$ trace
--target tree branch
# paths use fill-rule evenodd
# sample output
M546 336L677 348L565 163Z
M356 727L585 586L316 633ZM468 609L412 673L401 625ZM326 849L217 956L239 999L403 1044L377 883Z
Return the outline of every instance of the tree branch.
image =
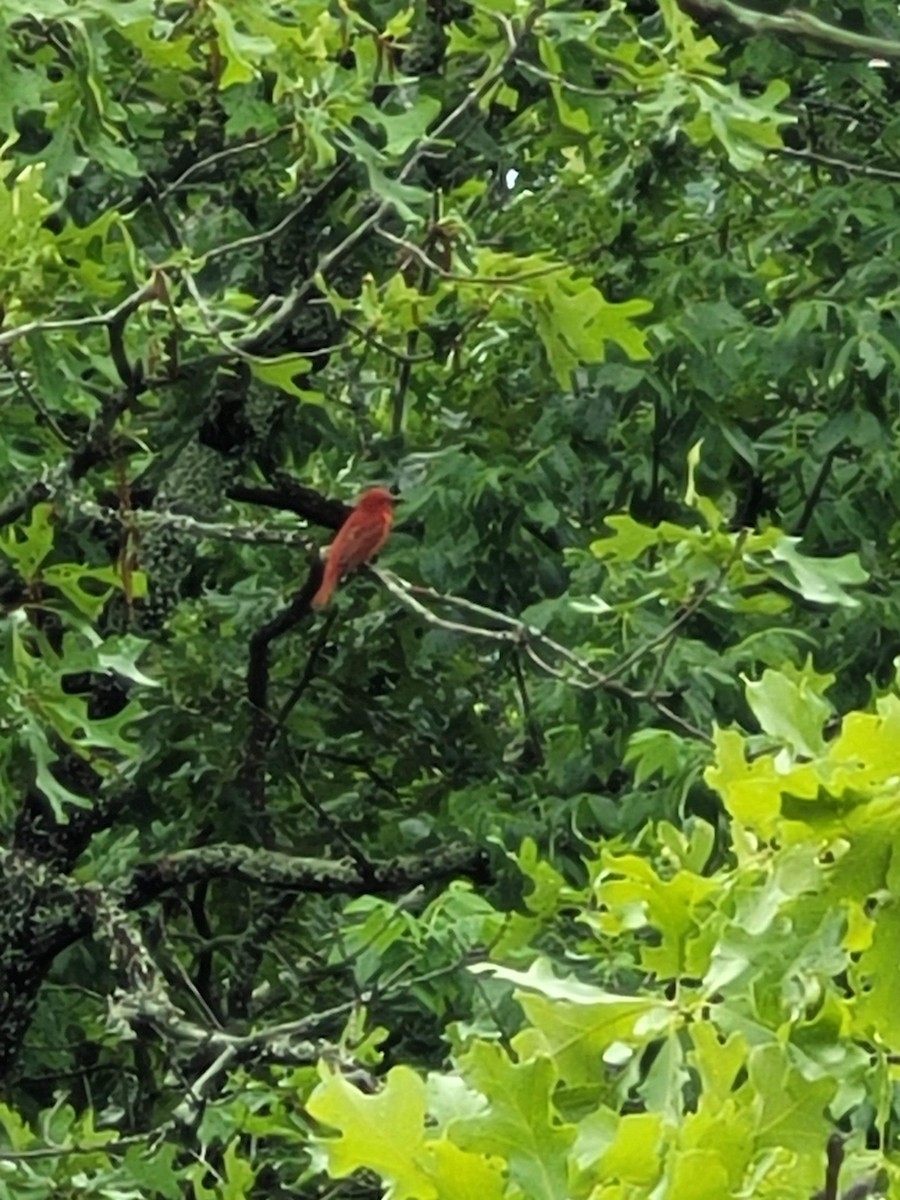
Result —
M402 891L421 884L461 876L484 880L485 866L482 851L457 842L424 857L402 857L386 862L368 864L371 878L364 878L357 865L349 857L336 860L301 857L242 845L220 844L180 851L137 867L111 890L124 910L134 910L145 906L172 888L214 879L232 879L253 887L321 895L341 894L356 895Z
M874 166L859 162L838 158L807 149L798 149L785 146L780 148L776 151L778 155L862 176L887 180L894 182L900 181L900 171Z
M893 61L900 60L900 41L856 33L825 21L806 11L796 8L787 8L780 13L748 8L731 0L678 0L680 8L700 24L719 18L726 18L754 35L772 34L777 37L796 37L833 50L871 58L879 58Z
M311 522L333 530L339 529L351 511L351 506L340 501L324 496L319 492L283 475L278 475L275 480L277 487L237 484L230 486L225 493L229 499L292 512Z
M114 307L103 312L77 318L37 320L19 326L15 326L0 335L0 349L34 333L44 333L84 329L101 326L109 328L126 319L145 303L151 300L160 298L160 288L158 270L154 268L150 279Z
M460 597L413 585L387 569L368 566L368 570L375 574L394 596L413 612L431 625L463 635L520 647L539 668L568 685L587 690L602 690L635 701L645 701L685 733L707 744L713 743L710 735L673 711L665 699L652 691L634 689L595 667L590 661L536 628L518 619ZM486 625L441 618L417 597L460 609L490 623ZM562 666L556 665L542 655L562 660ZM668 629L661 637L671 635Z

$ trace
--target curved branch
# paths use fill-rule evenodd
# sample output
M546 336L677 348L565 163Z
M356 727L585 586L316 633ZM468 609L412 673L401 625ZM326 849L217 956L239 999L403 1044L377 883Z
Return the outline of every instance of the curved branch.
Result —
M104 312L71 319L39 319L19 326L15 326L0 335L0 348L10 345L16 341L31 334L84 329L99 326L113 328L130 316L147 301L161 298L158 269L154 267L150 280L115 306Z
M328 498L321 493L286 476L280 475L275 480L277 486L271 487L243 484L233 484L226 491L228 499L291 512L311 522L333 530L339 529L351 511L351 507L338 500Z
M366 569L374 573L397 599L429 624L455 633L522 648L527 656L543 671L564 683L585 690L603 690L630 700L646 702L684 733L707 744L713 744L710 735L673 711L665 701L669 698L650 690L639 690L626 685L609 673L601 671L589 660L526 622L455 595L442 593L412 584L388 570L369 565ZM423 600L450 606L471 614L479 623L448 619L438 616ZM663 637L670 637L671 630L667 629ZM641 655L647 651L647 647L641 647Z
M795 37L841 52L895 61L900 59L900 41L857 33L822 20L811 13L797 8L787 8L781 12L768 12L746 7L731 0L678 0L680 8L700 24L719 18L726 18L754 35L771 34L777 37Z
M777 149L776 153L783 157L787 157L825 167L871 178L885 179L895 183L900 181L900 171L843 159L806 149L799 149L785 146Z

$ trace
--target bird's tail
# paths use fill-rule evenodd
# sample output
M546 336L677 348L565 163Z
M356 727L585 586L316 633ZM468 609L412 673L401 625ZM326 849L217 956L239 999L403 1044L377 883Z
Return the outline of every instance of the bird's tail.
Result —
M324 608L329 602L335 590L339 577L338 564L329 558L326 562L321 584L310 602L312 608L318 610Z

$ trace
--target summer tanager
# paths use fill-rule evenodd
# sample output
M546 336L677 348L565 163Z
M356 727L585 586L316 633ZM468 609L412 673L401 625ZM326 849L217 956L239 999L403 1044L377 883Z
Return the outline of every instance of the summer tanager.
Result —
M366 490L338 532L330 547L321 584L311 601L312 608L319 609L327 605L340 579L347 573L372 559L386 542L391 528L395 498L386 488L377 487Z

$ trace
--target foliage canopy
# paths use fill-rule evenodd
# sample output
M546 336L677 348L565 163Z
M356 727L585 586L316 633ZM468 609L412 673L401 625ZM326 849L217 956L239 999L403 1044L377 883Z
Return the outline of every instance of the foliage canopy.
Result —
M900 928L898 651L900 26L894 6L871 0L816 11L743 9L732 0L424 0L347 5L312 0L0 0L0 435L3 744L0 753L0 1198L389 1196L394 1200L681 1200L899 1195ZM346 581L327 613L311 614L320 546L365 485L400 490L402 515L379 565Z

